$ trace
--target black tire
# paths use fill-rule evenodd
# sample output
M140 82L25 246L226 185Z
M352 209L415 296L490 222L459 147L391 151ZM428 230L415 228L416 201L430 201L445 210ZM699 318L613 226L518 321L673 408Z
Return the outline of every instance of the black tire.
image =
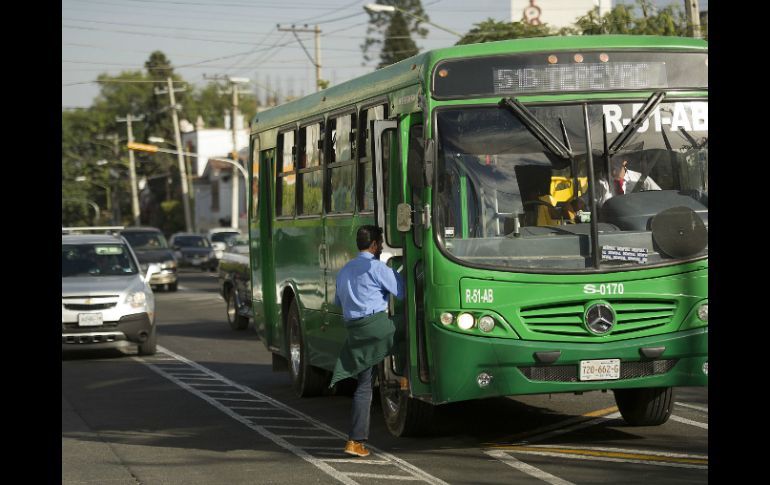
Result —
M325 372L309 364L308 353L299 316L296 300L295 298L290 304L286 322L289 351L289 373L294 391L300 397L307 397L318 396L322 394L328 382L328 377Z
M157 338L156 327L153 327L148 338L145 342L138 344L138 355L146 356L147 355L153 355L156 353L157 343Z
M384 418L389 432L396 437L421 436L427 434L432 426L434 408L432 404L410 397L408 391L386 385L385 372L385 365L389 365L390 357L387 357L384 362L378 365L379 394Z
M239 314L238 311L236 299L236 291L232 287L227 293L226 306L227 304L226 313L228 322L232 330L244 330L248 327L249 319Z
M666 422L672 414L674 399L673 388L669 387L659 388L619 389L614 390L616 403L623 418L630 426L657 426Z
M176 292L178 288L178 282L172 282L174 283L169 283L165 285L167 291L172 292Z

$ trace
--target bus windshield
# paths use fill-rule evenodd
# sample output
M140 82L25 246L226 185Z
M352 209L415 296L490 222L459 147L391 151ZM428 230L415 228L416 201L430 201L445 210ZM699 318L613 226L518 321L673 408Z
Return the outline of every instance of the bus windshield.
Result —
M438 242L446 252L458 260L475 266L515 270L571 272L595 269L594 261L599 259L602 269L639 267L677 262L707 256L708 192L708 124L707 101L666 101L659 105L616 154L604 148L616 138L644 103L604 102L587 105L591 142L586 147L583 104L526 106L535 117L573 151L572 159L561 158L542 145L510 110L497 106L450 107L437 110L438 176L434 198ZM598 254L592 256L591 219L598 225ZM587 153L591 149L593 173L589 173ZM593 186L594 212L588 182ZM689 229L677 232L678 224Z

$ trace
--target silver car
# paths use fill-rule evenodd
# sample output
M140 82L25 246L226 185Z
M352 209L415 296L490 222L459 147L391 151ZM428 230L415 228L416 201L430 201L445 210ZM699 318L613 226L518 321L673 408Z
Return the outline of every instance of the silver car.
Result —
M153 355L156 351L155 303L152 290L148 283L152 275L160 271L159 264L150 264L146 274L142 275L137 258L124 237L109 235L66 235L62 234L62 351L78 348L105 348L124 347L136 343L139 355Z

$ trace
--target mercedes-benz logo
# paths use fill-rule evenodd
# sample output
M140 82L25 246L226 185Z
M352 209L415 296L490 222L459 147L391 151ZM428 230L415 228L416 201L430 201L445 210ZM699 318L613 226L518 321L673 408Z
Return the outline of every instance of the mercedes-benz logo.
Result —
M609 332L614 326L616 322L616 314L610 305L605 303L598 303L592 305L585 311L584 318L586 328L592 333L596 335L603 335Z

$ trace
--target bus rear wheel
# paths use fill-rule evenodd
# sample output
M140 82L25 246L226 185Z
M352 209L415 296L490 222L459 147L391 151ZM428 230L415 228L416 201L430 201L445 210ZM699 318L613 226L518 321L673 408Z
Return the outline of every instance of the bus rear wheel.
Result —
M408 390L401 390L399 386L394 383L389 384L385 376L385 365L389 365L390 357L387 357L385 361L378 365L379 391L383 415L388 429L391 434L397 437L420 436L426 434L431 428L434 406L430 404L411 397Z
M287 317L287 326L289 349L289 373L295 393L300 397L308 397L321 395L328 380L326 374L321 370L309 364L307 348L301 326L296 299L293 299L290 305Z
M227 292L226 310L228 323L233 330L243 330L248 327L249 319L239 314L238 310L236 294L236 290L232 288Z
M665 423L672 414L674 398L673 388L669 387L659 388L619 389L614 390L616 403L623 418L630 426L656 426Z

